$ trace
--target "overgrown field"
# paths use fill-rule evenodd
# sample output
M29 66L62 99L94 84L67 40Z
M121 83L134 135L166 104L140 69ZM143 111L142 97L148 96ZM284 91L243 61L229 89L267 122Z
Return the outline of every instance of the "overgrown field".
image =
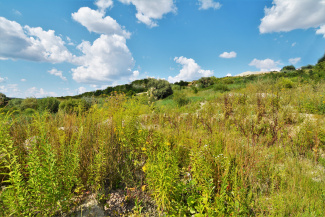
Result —
M259 79L243 84L229 83L215 84L208 88L198 90L188 87L174 87L174 95L158 101L148 101L146 94L130 97L116 93L101 99L101 104L94 104L87 111L81 106L73 112L59 112L55 114L44 112L36 112L30 115L17 115L3 112L0 121L0 177L1 181L0 202L0 216L42 216L61 215L72 212L86 195L95 193L103 208L109 211L108 200L112 192L120 189L124 192L123 205L132 204L132 208L123 213L115 211L114 215L137 216L275 216L325 216L325 210L325 82L321 80L308 80L296 77L290 78Z

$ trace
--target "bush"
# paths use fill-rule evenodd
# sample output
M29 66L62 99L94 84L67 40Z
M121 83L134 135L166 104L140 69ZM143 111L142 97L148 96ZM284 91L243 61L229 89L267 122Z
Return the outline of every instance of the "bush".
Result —
M23 101L23 99L15 98L17 99L12 99L9 101L7 106L10 108L20 108Z
M191 87L191 88L194 94L197 94L198 92L198 88L194 86Z
M68 100L62 101L59 106L59 111L66 113L72 113L78 111L78 108L82 109L80 110L82 111L86 111L91 107L91 103L88 101L84 99L78 99L80 100L74 99L70 99Z
M4 106L6 104L7 100L7 98L5 94L1 93L0 94L0 106Z
M199 79L198 82L200 85L201 86L204 88L209 87L209 86L214 84L214 78L212 77L203 77Z
M279 88L289 88L289 89L294 87L294 82L288 78L286 78L282 77L278 82Z
M46 98L45 98L38 100L38 107L40 111L44 111L46 110L52 113L54 113L58 112L60 101L57 99L53 97L48 97Z
M216 91L223 92L231 91L230 90L226 84L224 84L218 83L220 84L216 84L214 87L215 92Z
M150 96L154 97L156 99L162 99L168 97L168 96L173 94L173 91L169 82L165 80L161 79L156 79L150 78L148 84L149 91L148 89L149 95Z
M190 101L186 96L186 94L182 92L176 92L175 94L174 92L173 99L177 104L180 108L181 107L189 103Z
M309 64L306 66L302 66L301 69L313 69L314 66Z
M28 108L31 108L37 110L38 106L38 103L36 98L32 97L28 98L27 98L22 101L21 106L22 110L24 110Z
M283 71L289 71L296 70L296 68L292 65L287 65L289 66L285 66L280 70Z
M59 106L59 111L66 113L73 113L78 106L78 100L76 99L67 99L69 100L62 101Z

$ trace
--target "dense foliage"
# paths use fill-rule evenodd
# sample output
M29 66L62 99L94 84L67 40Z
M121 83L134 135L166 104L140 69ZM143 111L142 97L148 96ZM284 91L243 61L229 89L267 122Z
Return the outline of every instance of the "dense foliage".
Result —
M169 82L165 80L161 79L158 79L150 78L148 83L149 95L150 95L156 99L162 99L167 97L168 96L173 94L173 91L171 86Z

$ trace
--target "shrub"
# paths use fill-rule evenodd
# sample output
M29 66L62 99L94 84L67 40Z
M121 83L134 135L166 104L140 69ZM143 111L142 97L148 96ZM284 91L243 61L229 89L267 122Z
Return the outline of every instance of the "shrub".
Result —
M197 94L198 92L198 88L194 86L191 87L191 88L194 94Z
M313 69L314 66L309 64L306 66L302 66L301 69Z
M21 108L24 110L28 108L31 108L36 110L38 107L38 103L36 98L32 97L28 98L27 98L23 100L21 104Z
M149 96L153 96L156 99L162 99L167 97L168 96L173 94L173 91L169 82L165 80L161 79L156 79L150 78L148 83L149 91Z
M62 101L59 106L59 111L66 113L73 113L78 106L79 101L76 99L67 99L69 100Z
M278 82L279 88L289 88L289 89L294 87L294 82L288 78L286 78L282 77Z
M39 110L44 111L46 110L52 113L54 113L58 112L60 101L57 99L53 97L48 97L46 98L45 98L38 100L38 106Z
M176 92L175 94L174 92L173 99L177 104L180 108L181 107L189 103L190 101L186 96L186 94L182 92Z
M22 103L23 99L15 98L17 99L12 99L9 101L7 106L10 108L20 108Z
M0 94L0 106L2 106L6 104L7 98L5 94L1 93Z
M283 71L291 71L297 69L292 65L287 65L289 66L285 66L280 70Z
M182 80L178 82L173 83L176 85L178 85L182 87L185 86L189 86L187 85L191 82L184 81Z
M224 84L218 83L220 84L216 84L214 87L215 92L216 91L223 92L231 91L230 90L226 84Z
M199 79L198 82L200 85L201 86L204 88L209 87L209 86L214 84L214 80L213 77L203 77Z
M72 113L78 111L78 107L79 109L80 107L81 111L87 111L91 106L92 105L91 102L87 101L87 100L83 98L78 100L76 99L72 99L66 100L61 102L59 106L59 111L66 113Z

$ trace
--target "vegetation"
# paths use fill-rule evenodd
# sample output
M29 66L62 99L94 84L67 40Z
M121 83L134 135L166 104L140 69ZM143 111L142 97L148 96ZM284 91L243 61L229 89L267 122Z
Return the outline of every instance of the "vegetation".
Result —
M173 94L173 90L172 90L171 86L168 81L161 79L156 79L150 78L148 83L149 93L150 96L157 100L165 98Z
M285 66L280 70L283 71L289 71L297 69L292 65L287 65L289 66Z
M147 88L150 93L133 96L124 91L76 99L60 99L59 110L51 109L59 102L52 98L40 99L29 98L22 100L12 99L0 112L0 178L1 182L0 199L0 216L50 216L73 212L87 195L95 194L102 207L109 212L109 198L118 190L123 192L123 207L129 205L134 208L123 212L116 208L114 215L139 216L325 216L325 73L320 62L312 69L296 70L243 77L203 78L187 87L180 84L170 85L167 81L151 79L139 84L138 88ZM22 109L18 115L8 107ZM150 99L151 93L157 100Z
M0 94L0 106L2 106L6 104L7 100L7 98L5 94L1 93Z

